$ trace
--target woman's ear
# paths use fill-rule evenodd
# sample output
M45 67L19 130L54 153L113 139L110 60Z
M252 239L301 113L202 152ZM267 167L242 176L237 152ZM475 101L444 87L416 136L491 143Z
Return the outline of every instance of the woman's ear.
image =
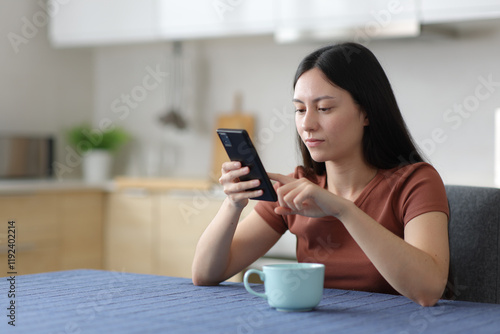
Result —
M362 118L363 116L363 124L364 126L368 126L369 125L369 121L367 113L363 110L360 110L361 116Z

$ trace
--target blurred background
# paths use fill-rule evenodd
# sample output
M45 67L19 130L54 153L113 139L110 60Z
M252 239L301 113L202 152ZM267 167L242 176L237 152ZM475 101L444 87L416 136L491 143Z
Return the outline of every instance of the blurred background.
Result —
M189 276L187 265L197 238L224 198L214 185L224 154L213 131L222 124L250 129L266 170L288 174L299 162L295 144L292 98L292 83L295 70L302 57L321 46L349 39L362 43L373 51L387 72L405 119L415 140L447 184L495 186L495 170L500 168L495 162L496 136L495 115L500 106L500 1L401 0L351 1L252 0L193 0L189 1L157 0L5 0L0 3L1 33L0 62L0 190L5 204L1 220L15 219L26 225L40 223L44 214L25 218L12 209L41 202L36 196L42 196L54 205L49 216L63 205L58 196L76 199L51 219L61 238L39 247L60 255L76 245L61 232L75 210L97 213L99 235L93 245L95 262L78 262L77 258L88 251L89 244L73 249L76 257L36 269L40 271L83 266ZM115 145L103 167L89 167L98 173L84 172L85 160L112 129L122 131L126 138ZM136 237L151 257L133 262L134 252L125 248ZM168 264L178 247L187 247L184 260ZM167 222L178 221L180 228L175 234L163 219ZM80 236L93 234L85 228L87 219L82 219ZM26 252L38 245L38 239L27 240ZM80 196L89 196L92 207L82 206ZM67 135L76 129L81 138L73 139ZM136 234L142 225L148 227L146 235ZM185 263L181 272L172 269L179 263ZM15 199L24 198L26 203L16 204Z

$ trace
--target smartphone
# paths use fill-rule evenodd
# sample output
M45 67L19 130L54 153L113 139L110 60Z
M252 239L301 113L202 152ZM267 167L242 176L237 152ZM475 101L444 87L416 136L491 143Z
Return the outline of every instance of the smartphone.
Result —
M240 181L245 181L257 179L261 182L259 186L250 190L263 189L263 195L250 199L277 202L277 195L269 178L263 166L256 150L246 130L242 129L216 129L218 135L231 161L237 161L241 162L242 166L248 166L250 170L249 174L240 177Z

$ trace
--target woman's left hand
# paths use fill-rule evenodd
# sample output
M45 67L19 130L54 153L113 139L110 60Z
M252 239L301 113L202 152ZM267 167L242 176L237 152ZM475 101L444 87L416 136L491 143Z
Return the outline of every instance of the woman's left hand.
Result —
M282 215L298 214L309 217L316 217L333 216L338 217L341 213L346 200L322 188L305 178L296 179L285 175L274 173L268 173L270 179L280 182L282 185L277 189L278 201L280 206L275 209L276 213Z

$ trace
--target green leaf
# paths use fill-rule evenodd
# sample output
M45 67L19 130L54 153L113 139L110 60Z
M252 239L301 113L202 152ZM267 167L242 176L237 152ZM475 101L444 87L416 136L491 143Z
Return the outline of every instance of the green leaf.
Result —
M97 128L94 128L87 124L83 124L74 127L67 132L67 139L70 144L79 151L83 153L93 149L102 149L112 151L114 151L127 142L130 138L129 134L123 129L115 126L109 129L103 131Z

